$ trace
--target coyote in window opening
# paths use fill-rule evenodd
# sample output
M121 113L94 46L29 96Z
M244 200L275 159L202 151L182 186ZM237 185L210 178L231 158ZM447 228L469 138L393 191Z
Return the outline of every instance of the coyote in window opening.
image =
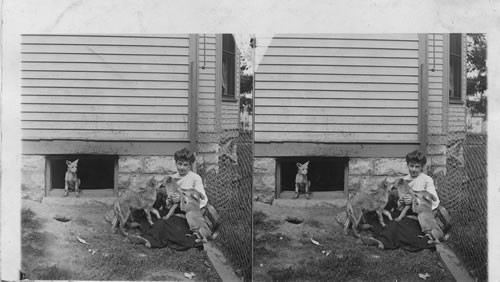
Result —
M309 160L307 162L303 164L297 163L298 171L296 175L295 184L295 194L294 199L297 199L299 196L299 192L304 191L305 189L306 198L309 199L310 197L310 190L311 182L310 182L307 177Z
M80 180L77 176L77 168L79 159L76 160L72 162L71 162L67 160L66 162L67 166L67 170L65 174L65 188L64 197L67 197L69 194L69 190L74 191L75 191L76 195L76 197L79 197L80 189L79 190L80 184Z

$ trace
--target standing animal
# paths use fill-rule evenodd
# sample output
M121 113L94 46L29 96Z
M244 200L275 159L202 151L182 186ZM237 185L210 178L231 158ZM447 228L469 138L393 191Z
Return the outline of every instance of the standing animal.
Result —
M80 180L77 175L78 161L80 160L78 159L72 162L71 162L67 160L66 162L67 166L67 170L65 174L65 190L64 195L66 198L69 194L69 189L74 190L76 194L76 197L79 197L80 189L79 190L80 184Z
M417 217L422 230L430 240L429 243L435 242L436 243L440 243L440 239L444 237L444 231L439 227L435 217L432 211L432 202L436 200L435 196L428 192L429 191L416 191L415 196L412 203L412 210L419 215Z
M359 238L360 236L357 229L361 219L366 212L374 211L377 213L379 222L382 226L386 226L383 219L383 214L387 216L392 221L392 217L389 211L385 210L385 206L387 205L389 198L389 192L392 187L385 178L377 187L377 189L369 193L361 191L348 200L346 208L347 218L344 224L344 234L347 234L347 230L351 224L354 235Z
M307 162L303 164L297 163L298 171L296 175L295 184L295 194L294 199L297 199L299 196L299 192L305 190L307 200L308 199L310 198L310 193L309 191L311 183L307 177L309 160Z
M400 215L396 218L393 220L399 221L406 215L411 206L412 205L406 205L402 200L405 196L409 195L413 198L415 194L409 186L408 183L411 181L407 180L402 179L404 178L398 178L400 179L396 180L395 185L394 185L397 190L399 200L398 203L398 208L402 210L401 211Z
M129 189L125 190L114 202L114 208L115 216L117 220L113 222L112 230L115 234L118 223L120 228L121 233L126 236L129 235L125 231L124 227L131 213L131 210L140 209L144 210L148 221L152 226L153 223L150 212L153 212L158 219L160 218L160 214L153 206L157 198L158 189L160 184L153 176L147 183L145 187L141 188L139 192Z
M204 195L194 189L183 190L180 206L181 204L181 210L186 211L186 218L191 230L199 238L195 241L206 243L210 239L214 239L218 236L220 223L218 214L214 207L207 203L204 209L204 213L202 213L202 209L200 209L200 200L204 199Z

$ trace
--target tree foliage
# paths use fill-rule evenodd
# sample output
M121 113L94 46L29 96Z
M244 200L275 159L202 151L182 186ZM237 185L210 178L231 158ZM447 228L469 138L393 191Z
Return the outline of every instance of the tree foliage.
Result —
M467 95L480 97L477 101L471 100L467 100L467 106L470 107L473 113L486 113L487 105L487 98L484 94L487 88L487 69L486 65L487 45L485 34L467 34L467 40L468 44L467 49Z

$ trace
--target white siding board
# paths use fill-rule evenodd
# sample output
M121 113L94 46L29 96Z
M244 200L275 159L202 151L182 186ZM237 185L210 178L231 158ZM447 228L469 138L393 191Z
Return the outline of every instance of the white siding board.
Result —
M389 66L384 67L380 66L342 66L330 65L332 66L324 65L265 65L259 64L257 68L257 72L259 76L266 73L285 74L328 74L349 75L347 74L356 75L388 75L397 77L398 76L418 76L418 68L414 67L404 67L396 68Z
M347 99L343 100L339 99L334 100L330 99L279 99L257 98L255 101L255 107L264 106L271 106L294 107L315 107L319 108L324 107L329 108L356 107L362 104L366 107L377 108L414 108L418 107L418 101L396 100L369 100L365 99L361 100Z
M385 116L392 117L411 116L418 117L418 109L405 109L393 108L389 109L385 108L368 108L359 102L357 107L336 108L333 110L330 108L305 107L301 106L297 107L271 107L263 106L255 107L255 115L280 115L293 113L299 115L310 115L333 116L350 116L354 115L365 116ZM264 129L260 127L257 129L261 130Z
M101 88L128 89L132 88L141 89L172 89L187 90L189 83L186 81L182 82L172 81L165 82L151 81L142 81L134 80L136 81L124 80L119 81L113 80L82 80L60 79L23 79L22 83L22 87L51 87L55 88L59 87L74 88Z
M89 63L108 63L139 64L143 63L148 64L187 65L188 63L186 60L187 56L166 56L134 55L108 55L86 54L38 54L26 53L22 54L23 62L66 62L70 63L81 62L81 61Z
M62 113L91 113L95 114L102 113L117 113L150 114L162 114L166 113L186 115L186 110L184 107L176 106L164 106L150 105L146 106L130 105L74 105L52 104L22 104L22 113L26 112L39 113L53 113L57 112Z
M341 57L309 57L303 56L299 57L291 56L269 57L265 56L259 64L266 65L282 64L287 65L343 65L366 66L380 66L403 67L418 67L418 59L408 59L404 58L396 60L392 58L363 58Z
M22 70L44 71L77 71L100 72L121 72L144 73L188 73L189 69L188 65L163 65L143 63L111 63L107 62L97 63L92 63L80 62L76 63L60 62L22 62Z
M325 57L357 57L380 58L417 58L413 50L392 50L391 52L381 49L357 49L335 48L323 48L319 47L315 48L274 48L272 47L266 50L266 55L279 56L302 56Z
M390 133L396 130L399 133L413 133L417 131L417 125L396 125L392 124L390 125L368 124L350 124L347 126L343 124L326 124L328 123L312 124L301 123L297 124L272 124L270 123L266 125L266 130L261 132L267 132L265 131L274 132L310 132L308 133L321 132L327 133L334 132L342 132L365 133Z
M361 124L385 124L389 125L394 124L417 125L419 121L414 117L402 116L398 118L382 116L374 118L373 116L299 116L289 114L291 115L282 115L266 116L262 115L256 116L255 121L260 123L291 124Z
M343 48L366 48L389 49L403 49L418 50L418 40L411 41L389 40L375 40L365 39L367 40L352 39L346 40L342 38L318 39L292 38L280 38L274 37L271 42L271 48L276 47L302 47Z
M376 92L370 91L339 91L335 90L329 91L318 91L296 90L288 90L284 91L274 90L259 90L259 96L267 98L286 98L290 99L299 98L308 98L315 99L313 98L328 99L353 99L355 100L360 99L405 100L418 100L418 92L394 92L380 91Z
M409 143L416 143L418 136L418 134L404 134L382 133L340 133L318 132L256 132L256 139L262 142L271 142L285 138L287 141L294 142L311 142L311 141L324 143L347 142L361 142L394 143L400 142Z
M40 113L24 112L22 121L75 121L79 122L86 121L94 121L98 120L102 122L136 122L153 123L168 122L187 123L188 121L186 115L177 115L165 113L163 114L158 113L153 115L145 114L134 114L124 113L120 114L108 113L71 113L73 112L65 113Z
M154 55L163 56L167 55L182 56L187 56L189 53L189 49L187 46L179 47L171 47L141 46L122 46L118 49L116 46L82 45L56 45L48 44L44 45L38 44L22 44L21 51L24 54L49 54L53 53L60 54L93 54L104 55L108 54L115 55L121 54L122 55Z
M298 81L288 81L286 84L279 82L255 81L255 90L267 89L286 90L333 90L331 89L340 90L348 90L357 91L361 90L372 91L418 91L418 85L414 84L386 84L364 83L330 83L326 82L322 83L317 82L311 83L306 83Z
M60 129L56 130L53 129L49 130L40 130L24 129L22 132L22 138L31 140L44 139L64 139L87 140L102 140L121 141L125 140L129 141L136 140L144 141L151 140L161 140L184 141L188 139L188 134L184 131L174 132L176 131L118 131L100 130L64 130Z
M119 105L142 106L144 105L149 106L181 106L188 107L188 98L155 98L133 97L112 97L88 96L80 97L76 96L72 97L64 97L64 99L57 99L57 96L38 96L24 95L22 98L22 104L31 104L74 105Z
M80 45L85 45L126 46L149 46L172 47L184 47L188 46L189 35L183 35L152 36L146 35L140 36L118 35L114 36L108 35L31 35L27 34L22 36L22 44L37 44Z
M163 97L182 98L186 97L185 92L177 89L149 89L146 91L143 89L125 89L103 88L69 88L59 87L55 88L31 87L26 87L22 89L24 95L51 96L88 96L111 97Z
M22 76L23 79L50 79L56 77L59 79L88 80L116 80L123 81L127 80L136 81L157 81L161 82L170 81L179 81L183 82L188 81L189 78L187 73L140 73L118 72L96 72L74 71L23 71Z
M277 74L259 73L259 81L288 81L311 82L338 82L369 83L391 83L402 84L406 83L410 84L414 84L418 83L418 76L398 76L376 75L366 75L352 74L348 75L344 74Z
M69 122L65 121L53 121L49 123L41 121L23 121L21 125L23 129L35 129L42 130L46 129L51 130L101 130L113 130L111 131L120 130L139 131L143 130L150 131L187 131L187 123L175 123L171 122L157 123L131 122L99 122L73 121Z

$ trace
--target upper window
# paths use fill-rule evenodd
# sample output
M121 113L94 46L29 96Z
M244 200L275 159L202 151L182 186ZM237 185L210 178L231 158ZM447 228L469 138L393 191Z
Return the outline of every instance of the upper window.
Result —
M461 100L462 86L462 38L461 34L450 34L450 72L449 76L450 78L449 89L449 93L450 101L452 100L456 101Z
M223 34L222 44L223 48L222 61L222 97L231 98L235 98L235 76L236 72L235 67L235 40L231 34Z

